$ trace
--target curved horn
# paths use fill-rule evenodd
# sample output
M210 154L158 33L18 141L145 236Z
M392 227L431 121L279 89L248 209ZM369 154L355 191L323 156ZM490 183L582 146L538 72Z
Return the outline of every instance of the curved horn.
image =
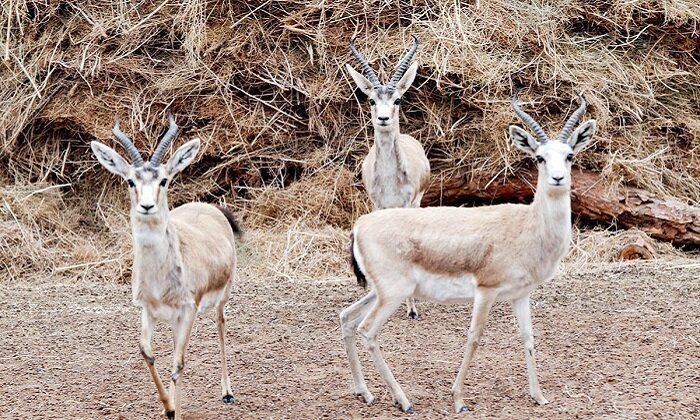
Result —
M413 45L412 47L402 60L398 66L396 71L390 80L387 86L390 90L394 90L397 84L407 69L410 61L417 50L419 44L418 40L415 35L412 35L413 39Z
M562 142L567 141L571 134L571 132L574 126L578 121L584 112L586 107L586 103L584 99L581 94L578 94L580 105L576 111L572 114L565 124L560 134L557 139Z
M375 88L381 87L382 86L376 74L372 69L368 63L363 58L355 48L354 44L355 42L355 38L353 38L350 44L350 48L354 56L360 64L363 70Z
M144 165L144 161L141 155L137 149L127 135L120 130L119 119L117 119L113 128L112 132L116 138L128 153L132 159L132 163L135 167L139 167Z
M170 123L169 127L167 131L159 143L151 158L151 165L155 166L159 165L163 154L177 134L178 130L178 127L175 122L172 112L169 112L168 118Z
M512 99L512 106L517 115L533 130L541 144L545 144L549 140L546 134L539 124L528 114L519 107L517 103L517 92Z

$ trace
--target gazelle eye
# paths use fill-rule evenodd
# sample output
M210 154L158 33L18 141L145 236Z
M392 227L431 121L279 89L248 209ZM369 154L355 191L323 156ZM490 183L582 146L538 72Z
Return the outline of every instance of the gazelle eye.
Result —
M373 99L370 98L369 101L370 105L374 106L376 103Z
M571 152L570 154L567 155L566 159L567 161L571 162L574 156Z
M168 180L169 179L165 178L160 181L160 185L161 187L165 187L168 181Z
M401 99L399 98L395 100L394 105L400 105L401 101Z
M540 163L544 163L545 161L545 159L541 156L537 155L536 158L537 162Z
M134 180L128 179L127 182L129 187L131 188L135 187L135 185L133 181Z

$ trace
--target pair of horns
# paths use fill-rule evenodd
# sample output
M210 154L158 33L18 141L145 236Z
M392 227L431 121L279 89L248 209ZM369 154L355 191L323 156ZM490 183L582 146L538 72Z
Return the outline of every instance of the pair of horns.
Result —
M540 144L545 144L550 140L540 125L528 114L519 107L517 103L517 91L512 100L512 106L517 115L533 130ZM584 112L586 107L586 103L583 97L579 93L578 95L580 105L576 111L572 114L566 122L561 132L557 138L557 141L564 142L570 137L573 128Z
M413 42L413 46L401 61L386 87L390 91L396 90L396 86L407 69L409 63L416 51L419 45L418 39L412 34ZM354 56L360 64L363 70L373 85L374 89L380 89L384 86L380 82L377 76L368 63L355 48L355 38L353 38L350 44L350 48Z
M172 112L169 112L168 118L169 120L169 128L159 143L151 158L150 163L152 166L156 166L160 165L161 160L165 151L176 136L178 131L178 127L175 122ZM120 130L119 120L118 118L112 131L114 135L120 143L126 150L132 159L133 165L136 167L141 167L145 163L143 158L129 137Z

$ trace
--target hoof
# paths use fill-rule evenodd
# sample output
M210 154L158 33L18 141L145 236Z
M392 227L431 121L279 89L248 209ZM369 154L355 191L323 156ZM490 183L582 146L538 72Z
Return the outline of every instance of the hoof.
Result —
M418 314L415 312L414 311L410 311L408 314L408 318L413 320L417 320L418 318Z
M549 403L549 402L544 396L540 395L536 397L533 397L539 405L545 405Z
M355 396L362 400L369 406L373 405L376 401L376 400L371 394L367 393L368 394L360 393L355 393Z
M169 411L166 411L166 416L169 418L167 419L173 420L175 417L175 411L173 410Z
M231 395L228 394L222 397L223 404L231 404L235 403L235 398Z
M414 409L412 405L409 405L408 407L404 409L402 405L395 399L394 400L393 399L394 405L398 406L404 413L409 414L414 414Z

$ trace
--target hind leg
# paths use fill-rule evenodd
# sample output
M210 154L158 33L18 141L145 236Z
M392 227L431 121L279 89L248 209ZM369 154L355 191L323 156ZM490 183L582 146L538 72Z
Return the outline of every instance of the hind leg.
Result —
M379 332L381 328L401 304L405 296L399 296L401 297L378 300L358 327L359 332L363 336L367 348L371 354L375 367L386 384L390 389L396 403L400 405L402 409L405 413L413 413L413 407L393 375L382 354L377 338Z
M221 362L221 389L222 401L226 404L233 404L235 401L231 387L229 374L227 366L225 339L225 316L224 312L227 299L223 299L217 306L217 329L219 342ZM225 296L229 296L227 292Z
M341 331L345 348L350 364L352 374L354 394L362 397L367 404L372 404L374 401L374 397L368 389L362 371L355 340L355 336L358 326L374 303L376 299L376 295L374 291L370 291L368 294L347 308L340 312Z
M407 316L410 319L416 320L418 319L417 308L416 310L415 299L411 297L407 299L406 298Z

